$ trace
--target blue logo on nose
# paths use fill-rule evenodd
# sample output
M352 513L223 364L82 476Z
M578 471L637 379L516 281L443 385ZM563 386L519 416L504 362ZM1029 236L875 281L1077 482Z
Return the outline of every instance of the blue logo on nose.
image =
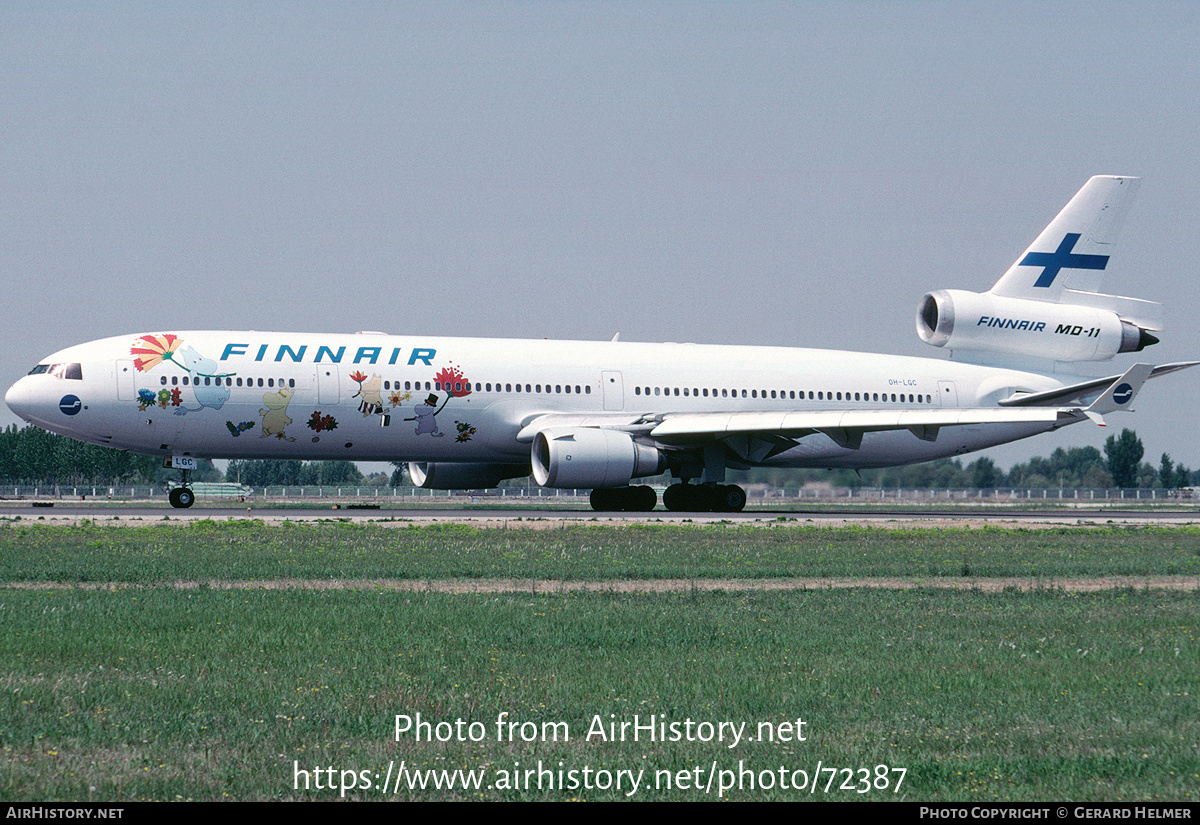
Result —
M82 408L81 400L76 395L66 395L59 401L59 409L64 415L72 416L78 413Z
M1129 402L1133 396L1133 389L1129 383L1123 383L1116 388L1113 394L1113 399L1115 403L1124 405Z

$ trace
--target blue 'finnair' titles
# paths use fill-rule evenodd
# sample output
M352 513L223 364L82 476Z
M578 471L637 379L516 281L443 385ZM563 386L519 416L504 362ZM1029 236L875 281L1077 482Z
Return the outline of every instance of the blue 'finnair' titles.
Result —
M925 342L951 351L951 360L812 349L655 343L449 338L221 331L149 330L71 346L45 358L6 392L5 401L26 422L75 439L162 458L183 474L169 499L178 508L195 502L189 479L198 458L401 461L418 487L479 490L522 475L545 487L589 489L595 510L651 510L659 504L657 490L634 480L671 473L661 504L671 510L738 511L747 503L745 489L725 482L727 473L757 467L875 468L957 456L1090 420L1102 426L1109 413L1128 411L1146 381L1196 363L1113 367L1102 377L1074 375L1072 363L1107 360L1154 345L1163 326L1159 304L1098 292L1121 219L1138 184L1135 178L1100 176L1091 179L986 294L941 288L925 295L917 309L916 330Z
M264 344L258 346L252 360L258 362L270 361L278 363L343 363L349 350L345 345L339 346L301 344L297 345L281 344L272 349L272 345ZM401 363L407 366L421 364L431 367L437 349L423 348L392 347L385 363L392 366ZM357 348L348 363L374 365L379 364L386 347L363 346ZM235 357L247 355L253 344L240 342L225 343L220 358L221 362Z
M985 316L981 316L977 326L984 326L1001 329L1026 330L1033 332L1039 332L1045 330L1045 323L1026 320L1000 318Z

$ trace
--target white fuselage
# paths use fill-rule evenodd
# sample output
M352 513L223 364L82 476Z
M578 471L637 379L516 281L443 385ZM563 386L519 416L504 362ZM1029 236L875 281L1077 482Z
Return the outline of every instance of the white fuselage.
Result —
M1015 392L1039 392L1068 384L1072 378L942 360L828 350L690 344L408 337L366 333L348 335L205 331L121 336L70 347L43 360L44 371L24 377L9 390L5 400L24 419L53 432L138 453L223 458L328 459L442 462L519 462L529 460L531 436L517 434L541 416L576 418L590 426L619 426L686 413L902 410L992 407ZM1043 432L1074 420L1051 423L987 423L946 427L931 441L904 429L867 432L858 446L844 446L820 431L797 438L791 447L744 462L777 466L858 467L890 466L961 454ZM687 448L686 441L667 445L668 449Z

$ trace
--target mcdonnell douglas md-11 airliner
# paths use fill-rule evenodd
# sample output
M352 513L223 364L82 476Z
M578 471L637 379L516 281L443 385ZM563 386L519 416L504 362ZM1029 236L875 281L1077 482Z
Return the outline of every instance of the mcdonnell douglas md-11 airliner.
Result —
M169 500L178 508L194 503L187 477L197 458L405 460L415 485L441 489L485 488L529 473L542 487L590 489L595 510L652 510L658 502L654 488L630 482L669 471L676 481L662 496L670 510L739 511L747 499L741 487L724 483L727 470L754 467L876 468L956 456L1089 420L1102 425L1109 412L1128 410L1145 380L1200 363L1136 364L1101 378L1071 375L1071 365L1144 350L1163 328L1161 304L1097 292L1139 179L1099 175L1088 182L987 293L937 289L920 299L916 328L923 341L950 352L950 360L810 349L685 344L413 337L367 332L350 335L176 330L129 334L73 346L47 357L6 392L6 403L21 418L55 433L140 454L159 455L183 473Z

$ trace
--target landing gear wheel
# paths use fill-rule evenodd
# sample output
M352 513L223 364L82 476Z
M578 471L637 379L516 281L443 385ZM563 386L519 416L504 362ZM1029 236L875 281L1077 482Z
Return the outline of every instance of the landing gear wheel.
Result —
M631 509L641 512L649 512L654 510L658 502L657 494L653 487L647 485L644 485L632 488L635 492L633 496L636 503Z
M615 492L612 488L597 488L592 490L589 496L589 501L593 510L601 512L608 511L613 511L618 509Z
M721 485L716 488L714 498L714 510L721 512L739 512L743 510L747 500L746 492L738 485Z
M712 509L709 503L709 488L698 485L681 483L672 485L664 492L663 499L664 506L668 509L674 511L705 512Z
M688 496L685 490L685 485L679 484L670 485L664 492L663 497L663 503L666 508L671 511L681 511L686 509Z
M172 506L176 508L189 508L194 504L195 498L193 491L185 487L179 487L171 490L169 494L169 500Z
M666 508L673 511L714 512L739 512L744 508L747 498L744 490L736 485L726 485L708 484L698 485L681 483L670 486L663 494L663 503Z

